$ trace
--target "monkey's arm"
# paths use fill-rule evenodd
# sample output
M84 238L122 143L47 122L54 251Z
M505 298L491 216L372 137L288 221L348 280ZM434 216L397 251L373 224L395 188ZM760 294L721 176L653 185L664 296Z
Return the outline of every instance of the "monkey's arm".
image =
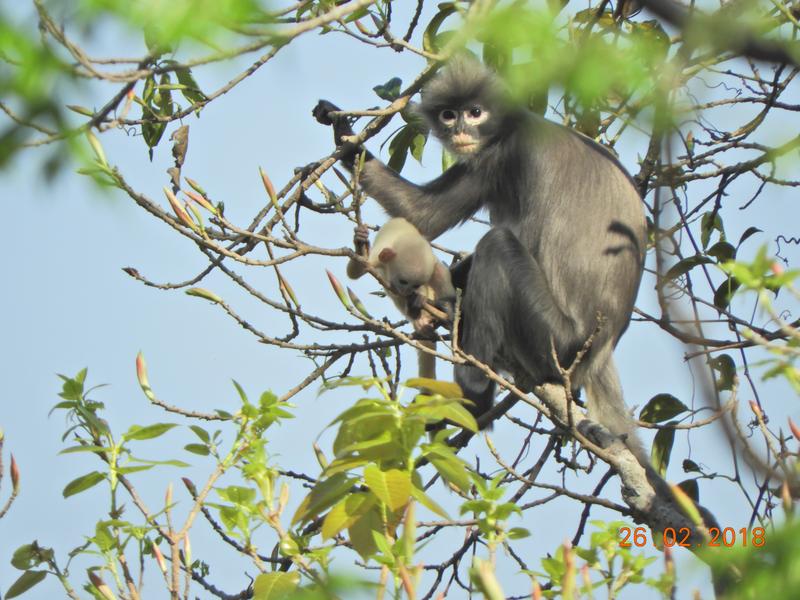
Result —
M369 256L370 251L369 234L367 227L363 224L356 227L354 237L354 247L357 254L366 260ZM354 279L360 278L366 271L366 266L361 262L353 259L349 259L347 267L347 273L349 278Z
M428 240L433 239L445 231L467 220L481 207L485 199L478 192L485 187L464 164L458 163L434 180L422 186L409 182L366 151L364 167L361 173L361 183L367 193L376 199L391 217L406 217ZM319 123L333 126L335 143L345 150L340 160L348 169L353 170L355 158L362 148L348 142L343 142L343 138L355 134L345 117L332 117L329 113L340 109L328 101L320 100L312 113Z

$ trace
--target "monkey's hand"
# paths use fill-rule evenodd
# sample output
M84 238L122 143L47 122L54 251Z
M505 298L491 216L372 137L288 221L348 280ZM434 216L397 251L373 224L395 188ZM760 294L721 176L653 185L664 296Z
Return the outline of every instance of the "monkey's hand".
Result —
M345 117L341 116L332 116L331 113L340 111L339 107L326 100L319 100L317 105L312 109L312 115L320 124L334 127L334 140L337 146L341 146L344 137L355 135L349 120Z
M370 248L369 237L369 230L367 226L363 224L359 224L354 231L354 247L357 254L366 258L368 256Z
M344 147L339 159L345 167L352 171L354 168L356 157L362 150L361 146L353 143L344 141L344 138L355 135L348 118L343 116L334 116L330 114L340 110L337 106L326 100L319 100L317 104L312 111L312 114L317 121L324 125L333 126L334 137L334 141L337 147ZM369 160L373 157L367 150L365 159Z
M441 325L449 329L452 325L455 313L455 298L439 298L434 304L437 309L446 316L446 320L439 317L437 319L437 325Z
M453 285L458 288L462 289L466 289L469 273L472 265L473 255L471 254L456 262L450 267L450 271Z

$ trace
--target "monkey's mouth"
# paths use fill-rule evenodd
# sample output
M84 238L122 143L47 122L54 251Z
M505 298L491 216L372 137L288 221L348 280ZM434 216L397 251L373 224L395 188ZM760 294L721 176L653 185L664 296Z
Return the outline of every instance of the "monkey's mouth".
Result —
M471 142L452 143L452 147L453 151L459 154L471 154L478 150L479 144L476 142L469 141Z

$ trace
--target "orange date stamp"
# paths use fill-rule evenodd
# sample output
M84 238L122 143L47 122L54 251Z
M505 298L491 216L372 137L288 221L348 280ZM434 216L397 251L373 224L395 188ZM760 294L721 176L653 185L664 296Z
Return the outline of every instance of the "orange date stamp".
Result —
M661 532L657 532L665 547L680 547L695 548L703 546L710 547L731 547L737 545L745 547L749 545L757 548L765 545L766 541L765 529L759 526L749 530L745 527L736 530L730 527L722 528L713 527L709 528L709 538L705 543L691 542L692 532L689 528L668 528ZM642 527L632 528L625 526L619 529L620 540L619 547L644 547L648 542L648 528ZM653 546L658 547L655 536L651 536Z

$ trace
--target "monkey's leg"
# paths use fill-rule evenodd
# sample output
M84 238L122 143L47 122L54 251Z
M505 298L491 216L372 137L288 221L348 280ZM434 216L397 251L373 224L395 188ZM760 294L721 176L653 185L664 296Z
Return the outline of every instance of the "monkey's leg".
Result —
M468 281L462 302L463 322L460 332L461 348L482 362L495 367L501 350L503 355L514 358L534 380L542 380L556 373L551 356L551 338L555 342L558 355L567 354L567 349L574 346L575 328L571 320L564 315L553 299L547 280L539 264L508 228L493 228L480 240L473 255ZM496 386L476 366L456 365L455 377L466 397L474 402L476 406L470 408L474 414L479 415L491 409Z

